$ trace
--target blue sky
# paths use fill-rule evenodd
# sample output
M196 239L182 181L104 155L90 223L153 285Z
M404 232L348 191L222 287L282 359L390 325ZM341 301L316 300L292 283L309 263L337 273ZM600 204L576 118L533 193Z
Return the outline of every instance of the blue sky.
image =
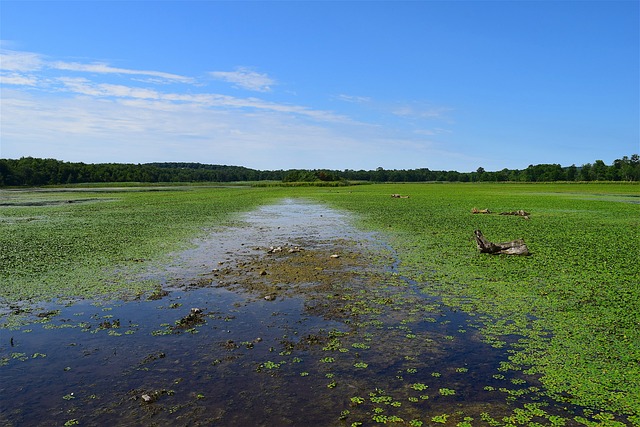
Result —
M0 1L1 158L41 157L88 163L178 161L245 166L258 169L394 169L429 168L433 170L522 169L531 164L558 163L566 166L604 160L607 164L640 151L640 14L638 1L281 1L277 2L219 1Z

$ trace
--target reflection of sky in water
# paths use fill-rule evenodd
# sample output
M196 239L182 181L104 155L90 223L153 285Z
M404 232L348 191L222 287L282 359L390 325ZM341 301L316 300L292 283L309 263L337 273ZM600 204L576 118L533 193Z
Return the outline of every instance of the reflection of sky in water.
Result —
M263 206L238 218L238 226L213 230L193 241L193 247L177 254L172 254L170 260L161 267L143 273L140 278L150 279L166 282L192 277L219 267L219 263L224 263L245 256L258 254L271 247L286 246L300 246L304 248L326 245L337 239L347 239L355 241L365 241L374 245L373 234L360 231L349 224L349 215L320 205L292 199L286 199L277 204Z

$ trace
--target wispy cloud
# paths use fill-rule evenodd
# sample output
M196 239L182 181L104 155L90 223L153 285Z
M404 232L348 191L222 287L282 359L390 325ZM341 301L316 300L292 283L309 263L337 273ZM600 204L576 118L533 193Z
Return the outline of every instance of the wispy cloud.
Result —
M184 83L193 83L195 79L179 75L156 71L137 70L114 67L104 63L95 63L85 64L74 62L55 61L48 64L52 69L90 73L111 74L133 75L140 76L146 76Z
M7 71L31 71L39 69L42 67L44 62L41 56L35 53L16 51L4 49L0 53L0 69Z
M415 105L405 104L394 107L392 111L396 116L411 117L425 119L446 119L448 113L454 110L449 107Z
M36 94L9 89L2 92L2 129L3 141L1 157L15 158L29 155L58 158L70 161L101 162L139 162L183 160L210 163L240 165L262 169L289 168L312 168L344 162L344 166L365 167L361 159L349 157L377 145L387 150L392 144L380 141L372 132L370 137L356 137L351 129L354 125L348 125L340 130L321 121L304 119L307 117L285 111L218 108L205 108L195 103L179 103L150 98L115 98L86 95L75 98L59 97L43 99ZM95 89L83 88L90 95ZM229 100L218 99L219 104Z
M371 102L372 99L369 97L359 96L347 95L345 94L341 94L334 97L337 99L346 102L352 103L356 103L358 104Z
M102 83L94 83L85 78L62 77L57 80L68 90L73 93L98 97L138 98L143 99L157 99L161 98L160 93L152 89L140 88L121 85Z
M238 67L233 71L213 71L208 74L214 78L232 83L244 89L261 92L267 92L271 91L271 86L275 84L275 81L267 75L256 72L246 67Z
M4 50L0 61L2 149L0 157L16 158L23 156L50 157L73 161L106 162L134 162L182 160L241 165L260 169L287 168L359 168L419 166L420 157L438 147L432 139L440 133L427 121L414 128L435 130L418 132L382 124L376 119L382 117L436 117L445 110L395 109L397 116L382 108L375 120L357 120L349 113L269 99L269 88L276 83L271 77L242 67L230 72L213 72L210 76L262 94L258 96L239 97L207 90L207 81L160 71L122 68L103 63L53 60L35 53ZM352 104L351 109L376 109L376 101L364 96L339 95L338 99Z
M38 84L38 80L35 77L27 75L16 73L2 73L0 76L0 83L3 84L22 86L35 86Z
M195 83L193 78L165 72L144 70L139 70L115 67L108 64L95 62L86 64L77 62L59 61L49 61L45 56L36 53L2 49L0 52L0 70L6 72L10 71L17 72L33 72L46 69L84 73L107 74L114 74L136 76L144 76L169 81L184 83Z
M195 78L156 71L148 71L113 67L105 63L87 63L56 61L47 61L44 56L28 52L10 51L4 50L0 67L0 77L3 85L29 87L55 93L63 93L101 98L110 98L119 102L135 100L150 100L165 104L165 109L170 109L169 104L190 104L195 107L206 108L251 110L295 115L318 121L333 122L350 122L348 118L330 111L316 109L300 105L271 102L267 100L254 97L236 97L224 94L204 92L192 93L191 89L178 92L166 92L161 84L168 80L191 87L202 86ZM246 68L238 68L235 72L211 73L225 80L255 91L266 92L274 80L265 75L254 72ZM103 82L98 76L107 74L122 78L121 84ZM151 78L140 82L141 76Z

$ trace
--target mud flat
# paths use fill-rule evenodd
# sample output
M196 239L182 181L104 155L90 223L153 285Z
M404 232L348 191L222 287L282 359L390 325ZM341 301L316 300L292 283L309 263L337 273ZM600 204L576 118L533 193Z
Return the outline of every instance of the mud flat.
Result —
M439 300L425 295L395 272L393 255L380 236L362 232L350 225L350 215L302 200L288 199L241 216L234 227L212 230L163 265L147 266L128 273L131 280L151 280L158 284L157 291L124 301L86 301L67 306L44 306L35 323L0 330L0 424L11 426L65 425L314 426L343 425L475 425L517 416L546 425L573 414L574 408L546 401L534 377L503 369L507 351L487 345L473 325L473 316L447 309Z

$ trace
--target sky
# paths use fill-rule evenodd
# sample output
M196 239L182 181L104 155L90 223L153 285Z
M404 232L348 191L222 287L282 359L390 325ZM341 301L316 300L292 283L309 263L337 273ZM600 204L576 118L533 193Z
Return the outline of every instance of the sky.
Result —
M606 163L640 152L640 4L637 0L419 1L0 1L0 158L36 157L90 163L192 162L240 166L263 170L298 169L366 170L423 168L460 171L518 169L537 164L580 165L602 159Z

